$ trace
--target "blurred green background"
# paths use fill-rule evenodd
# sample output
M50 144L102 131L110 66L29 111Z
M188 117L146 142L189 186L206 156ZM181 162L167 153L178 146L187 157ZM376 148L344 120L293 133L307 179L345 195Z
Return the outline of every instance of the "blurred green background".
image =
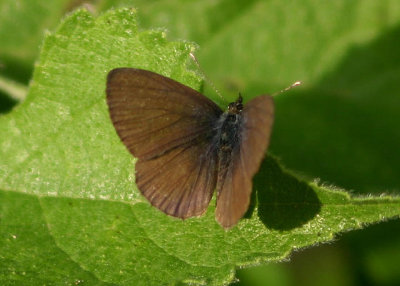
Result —
M99 0L95 1L61 0L46 1L36 0L0 0L0 113L8 113L23 98L38 56L41 42L46 30L53 30L65 13L82 6L96 14L113 7L137 7L140 26L144 29L161 28L167 31L169 39L195 42L200 46L196 54L205 72L214 82L228 100L236 97L239 91L248 99L259 94L275 92L298 80L304 81L302 86L276 98L276 120L270 151L279 158L283 165L310 180L317 178L324 184L345 188L355 195L362 195L386 193L399 194L400 178L400 42L400 1L394 0L335 1L309 0L300 1L178 0L119 0ZM294 253L288 262L238 270L239 285L400 285L400 221L395 220L342 235L330 245L321 245ZM217 100L215 93L206 83L204 92Z

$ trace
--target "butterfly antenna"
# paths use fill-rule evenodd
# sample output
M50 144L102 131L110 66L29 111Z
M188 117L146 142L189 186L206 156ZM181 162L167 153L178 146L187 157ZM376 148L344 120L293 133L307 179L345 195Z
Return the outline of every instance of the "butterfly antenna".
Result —
M302 82L301 81L297 81L295 82L291 85L279 91L272 94L272 96L275 96L287 91L302 84Z
M225 104L227 104L226 100L224 98L214 84L207 76L204 71L201 67L197 59L191 51L189 54L191 58L192 58L194 62L197 66L200 72L203 77L212 88L214 89L218 96L222 99Z

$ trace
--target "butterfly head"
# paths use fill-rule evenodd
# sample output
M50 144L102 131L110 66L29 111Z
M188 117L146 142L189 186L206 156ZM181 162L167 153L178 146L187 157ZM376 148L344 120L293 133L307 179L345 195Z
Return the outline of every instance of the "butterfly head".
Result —
M243 99L240 93L238 99L234 102L233 102L228 105L228 113L231 114L240 114L242 112L243 108Z

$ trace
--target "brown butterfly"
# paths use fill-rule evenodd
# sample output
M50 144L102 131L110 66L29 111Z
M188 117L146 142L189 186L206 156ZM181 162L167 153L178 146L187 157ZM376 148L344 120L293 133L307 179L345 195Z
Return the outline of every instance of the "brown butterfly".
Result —
M139 189L152 205L169 215L183 219L201 215L206 211L215 189L217 190L216 219L221 226L229 228L235 225L248 209L252 188L252 178L258 170L267 149L272 128L274 115L274 104L271 96L263 95L256 97L243 106L241 96L234 102L229 104L225 112L209 99L195 90L171 79L150 71L130 68L117 68L108 73L106 95L111 119L121 140L132 154L139 159L136 164L136 183Z

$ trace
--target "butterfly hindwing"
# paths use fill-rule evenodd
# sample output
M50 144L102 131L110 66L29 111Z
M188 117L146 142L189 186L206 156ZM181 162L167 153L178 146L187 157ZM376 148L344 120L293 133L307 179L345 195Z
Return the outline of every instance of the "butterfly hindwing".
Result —
M216 150L210 149L208 142L178 147L167 153L159 157L149 160L139 160L136 165L136 182L143 195L157 208L170 215L182 218L186 218L203 214L208 206L215 188L216 182L216 170L217 166L216 161Z

